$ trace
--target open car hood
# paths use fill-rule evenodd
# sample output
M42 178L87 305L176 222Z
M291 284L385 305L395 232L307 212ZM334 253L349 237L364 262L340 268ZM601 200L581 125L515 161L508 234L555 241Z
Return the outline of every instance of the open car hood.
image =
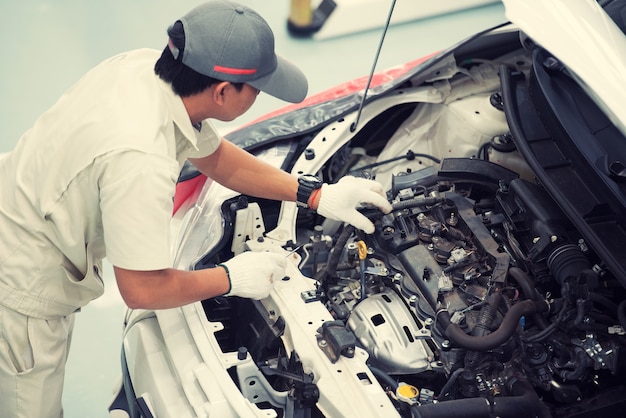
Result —
M593 243L622 283L626 287L626 258L621 250L626 235L620 225L620 220L626 216L626 173L625 169L626 111L620 102L626 93L624 78L626 71L626 41L621 3L606 1L603 8L594 0L563 1L559 0L549 2L504 0L507 17L518 26L527 48L533 48L533 71L528 80L524 80L509 71L502 69L503 98L508 111L507 118L517 147L532 168L538 180L577 227L587 241ZM530 114L537 115L533 123Z
M626 94L626 37L622 31L595 0L503 0L506 17L535 42L547 50L563 64L577 77L587 92L594 97L597 103L607 114L623 133L626 133L626 109L622 101Z

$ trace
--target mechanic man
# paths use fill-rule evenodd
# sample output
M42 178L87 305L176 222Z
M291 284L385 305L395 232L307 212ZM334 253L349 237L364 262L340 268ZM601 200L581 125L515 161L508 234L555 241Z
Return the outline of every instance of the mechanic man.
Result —
M285 255L246 252L217 267L195 271L173 270L168 235L174 190L180 169L187 158L207 176L238 192L278 200L298 201L318 210L321 215L349 223L370 233L374 226L354 209L361 203L372 204L387 212L391 209L377 182L349 177L333 185L305 182L265 163L220 137L207 118L230 122L248 110L261 91L289 102L301 102L307 94L307 80L300 70L274 53L274 37L267 23L253 10L225 0L214 0L198 6L168 28L169 43L162 52L145 49L122 53L96 66L61 97L18 142L14 150L0 161L0 417L62 417L62 389L75 312L102 293L101 260L106 256L112 264L121 295L129 308L166 309L225 294L259 299L268 296L274 279L284 276Z

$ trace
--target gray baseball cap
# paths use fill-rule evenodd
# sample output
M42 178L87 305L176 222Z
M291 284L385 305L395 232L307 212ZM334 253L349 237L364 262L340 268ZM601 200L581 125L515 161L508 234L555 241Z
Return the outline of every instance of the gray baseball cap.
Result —
M199 73L219 80L240 83L246 83L266 93L283 100L294 103L302 101L306 97L308 85L305 75L294 64L275 54L273 32L265 20L255 11L238 3L226 0L212 0L197 6L180 19L185 33L185 44L182 59L182 63ZM176 58L181 52L170 42L170 48ZM172 30L173 25L168 29L168 33Z

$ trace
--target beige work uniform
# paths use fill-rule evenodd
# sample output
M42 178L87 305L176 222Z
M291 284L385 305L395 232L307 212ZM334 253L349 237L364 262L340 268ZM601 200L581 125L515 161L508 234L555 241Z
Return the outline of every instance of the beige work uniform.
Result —
M14 150L0 162L0 417L57 417L62 415L61 398L65 364L71 336L74 312L102 294L101 260L106 256L113 265L130 270L154 270L172 267L169 228L176 181L185 158L209 155L219 146L220 137L206 120L199 130L192 126L182 101L152 70L161 52L147 49L121 54L105 61L89 72L59 99L18 142Z

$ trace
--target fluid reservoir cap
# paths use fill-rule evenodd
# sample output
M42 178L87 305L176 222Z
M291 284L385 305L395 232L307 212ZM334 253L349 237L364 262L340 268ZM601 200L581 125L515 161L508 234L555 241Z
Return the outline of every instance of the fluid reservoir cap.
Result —
M415 387L406 383L400 382L396 391L396 395L399 400L412 405L417 403L418 398L419 394L419 390Z

